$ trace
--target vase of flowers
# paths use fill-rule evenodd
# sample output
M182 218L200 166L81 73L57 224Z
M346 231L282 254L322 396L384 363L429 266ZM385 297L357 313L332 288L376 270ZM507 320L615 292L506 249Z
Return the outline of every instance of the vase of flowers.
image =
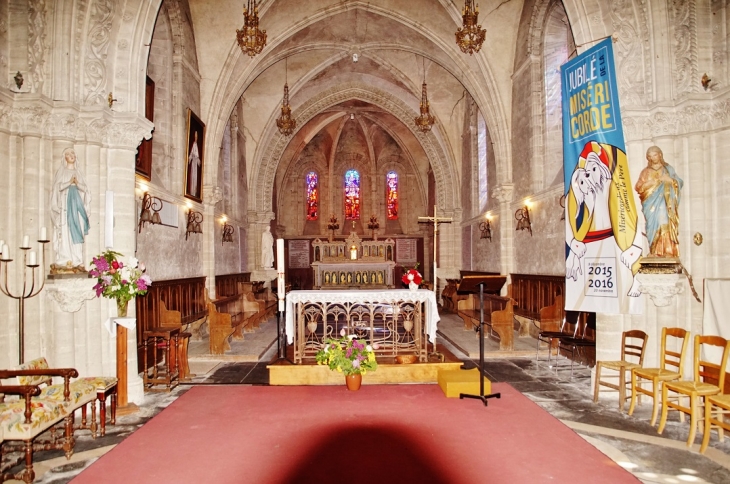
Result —
M344 373L348 390L359 390L363 374L377 369L377 363L374 350L378 348L377 344L370 346L365 341L359 339L354 335L347 335L343 328L340 333L341 338L333 339L327 339L322 348L316 355L317 365L326 365L332 370Z
M404 273L402 277L402 282L407 285L411 291L416 291L419 287L422 281L422 275L418 272L416 268L413 268Z
M126 264L122 259L122 254L109 250L93 258L91 264L90 275L97 278L97 283L93 288L98 298L102 296L116 300L118 317L126 317L129 302L137 296L145 295L152 282L150 277L144 273L146 267L135 258L130 258Z

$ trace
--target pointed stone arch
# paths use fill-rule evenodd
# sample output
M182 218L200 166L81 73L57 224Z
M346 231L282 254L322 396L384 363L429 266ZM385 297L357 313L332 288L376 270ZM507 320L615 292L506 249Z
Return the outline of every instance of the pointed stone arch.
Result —
M414 128L412 120L418 113L400 99L387 92L365 84L352 83L342 85L313 97L298 109L296 114L299 125L303 126L317 114L330 107L351 99L355 99L371 103L387 111L407 126L418 140L425 152L434 175L439 203L444 209L452 210L458 207L459 196L458 174L454 162L446 154L434 131L424 134ZM272 197L276 172L289 139L270 126L266 138L270 140L260 159L252 163L256 168L249 198L252 207L257 211L272 211Z

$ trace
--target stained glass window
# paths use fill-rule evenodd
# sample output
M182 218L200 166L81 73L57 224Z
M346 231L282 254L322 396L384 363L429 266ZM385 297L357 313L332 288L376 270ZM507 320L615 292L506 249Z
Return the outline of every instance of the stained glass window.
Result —
M387 216L388 220L398 220L398 175L394 172L389 172L386 176L386 191L387 189L386 202Z
M348 170L345 175L345 220L360 220L360 174L355 170Z
M306 184L307 216L307 220L318 220L318 204L319 200L318 179L317 173L313 172L309 172L306 176Z

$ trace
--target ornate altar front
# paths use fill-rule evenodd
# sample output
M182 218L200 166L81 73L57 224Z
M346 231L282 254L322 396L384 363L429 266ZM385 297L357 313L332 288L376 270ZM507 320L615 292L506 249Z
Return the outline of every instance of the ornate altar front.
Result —
M353 291L295 290L286 294L285 329L288 342L294 344L294 364L300 364L305 359L312 359L321 348L326 339L338 337L341 330L364 339L371 345L378 344L375 353L379 356L396 356L400 354L415 354L421 362L427 361L427 342L435 343L439 315L434 292L426 290L357 290Z
M394 288L393 274L395 266L394 257L394 247L395 243L393 239L365 241L361 240L357 234L353 233L346 240L329 242L316 239L312 242L314 253L314 261L311 265L314 273L313 282L314 289L339 289L362 288L371 289Z

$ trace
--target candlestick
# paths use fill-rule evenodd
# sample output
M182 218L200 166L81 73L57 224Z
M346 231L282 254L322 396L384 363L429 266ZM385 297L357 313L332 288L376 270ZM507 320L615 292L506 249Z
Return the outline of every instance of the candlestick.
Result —
M0 240L0 251L1 253L3 246L4 248L5 242L5 241L1 239Z
M30 251L29 258L25 260L25 254L23 260L28 262L25 267L20 268L18 271L22 277L22 282L18 291L12 291L8 282L8 274L11 262L8 245L3 243L2 246L2 262L0 262L0 292L13 299L18 300L18 354L19 364L24 364L25 329L24 312L25 300L36 296L43 290L45 283L45 279L42 269L39 272L39 282L36 275L36 270L39 266L36 251ZM29 236L25 235L20 250L29 250ZM45 266L45 244L49 241L42 241L41 252L42 261L40 265ZM30 275L28 272L28 267L30 270Z
M283 273L285 268L284 259L284 239L277 239L277 272Z
M47 232L46 227L41 227L40 234L40 241L44 241L47 240Z

